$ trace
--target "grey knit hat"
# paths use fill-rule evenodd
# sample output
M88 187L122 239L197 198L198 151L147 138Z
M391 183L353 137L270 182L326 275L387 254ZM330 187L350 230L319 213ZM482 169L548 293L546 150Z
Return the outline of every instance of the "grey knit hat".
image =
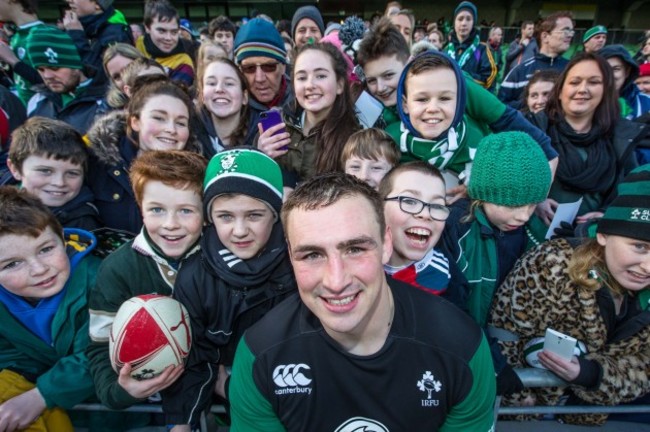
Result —
M293 16L292 20L291 29L292 33L291 35L294 40L297 25L302 19L307 18L313 21L318 27L323 36L325 32L325 27L324 22L321 15L319 11L315 6L310 5L308 6L304 6L297 9Z

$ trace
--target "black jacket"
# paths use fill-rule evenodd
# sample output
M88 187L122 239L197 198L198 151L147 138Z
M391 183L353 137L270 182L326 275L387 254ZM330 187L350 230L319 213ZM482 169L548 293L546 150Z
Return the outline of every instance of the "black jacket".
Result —
M248 271L264 267L246 274L237 270L236 259L231 261L233 271L218 263L219 257L229 252L220 244L214 226L205 228L201 242L201 252L188 259L179 272L174 287L173 297L182 303L189 311L192 333L192 347L182 376L163 394L163 404L168 424L195 424L203 410L209 405L217 375L218 364L232 366L237 345L246 330L276 305L296 291L297 287L284 240L284 236L280 223L276 222L269 240L264 250L258 257L242 261Z
M40 89L30 100L28 105L27 112L29 117L39 116L64 121L72 126L83 135L88 131L93 124L96 116L103 114L104 106L102 100L105 94L105 87L93 81L82 91L77 90L77 96L64 107L61 95L53 92L43 85Z

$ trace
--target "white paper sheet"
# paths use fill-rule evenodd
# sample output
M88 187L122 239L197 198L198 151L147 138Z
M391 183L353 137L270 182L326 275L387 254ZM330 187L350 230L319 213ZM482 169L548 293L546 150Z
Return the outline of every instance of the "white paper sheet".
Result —
M578 201L571 203L567 203L559 204L557 208L553 219L546 234L545 238L549 240L554 233L555 228L559 227L561 222L566 222L572 224L576 217L582 202L582 197Z

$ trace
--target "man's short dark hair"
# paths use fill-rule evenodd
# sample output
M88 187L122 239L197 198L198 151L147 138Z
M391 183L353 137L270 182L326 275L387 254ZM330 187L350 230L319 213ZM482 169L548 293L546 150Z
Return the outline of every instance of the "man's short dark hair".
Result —
M228 17L224 16L219 16L210 21L208 28L208 32L210 37L214 38L214 34L218 31L224 31L232 33L233 37L236 35L237 29L235 25Z
M145 5L143 22L144 22L145 27L150 27L156 17L161 22L169 22L175 20L179 23L179 15L177 10L168 0L148 0Z
M397 28L391 22L388 18L382 18L374 25L370 29L365 35L360 43L357 55L357 61L363 68L368 62L376 60L383 56L391 56L396 55L398 60L406 63L410 55L410 50L407 42Z
M383 209L383 203L378 193L369 185L353 176L339 172L331 172L316 176L298 186L288 197L281 210L281 217L285 232L288 238L288 221L289 215L293 210L300 209L310 211L336 204L341 199L355 196L365 198L371 205L383 237L386 227Z

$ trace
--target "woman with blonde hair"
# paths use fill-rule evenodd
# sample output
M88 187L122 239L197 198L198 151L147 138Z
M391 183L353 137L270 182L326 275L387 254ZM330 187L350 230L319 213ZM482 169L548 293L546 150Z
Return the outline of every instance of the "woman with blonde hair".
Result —
M598 222L597 237L577 244L565 239L551 240L530 251L523 256L498 290L489 321L493 335L498 336L501 350L511 368L538 367L547 369L568 383L566 387L529 388L509 396L505 402L512 404L558 405L567 396L567 405L587 404L614 405L630 402L646 404L650 390L650 315L650 230L647 225L650 215L650 165L645 165L631 172L618 187L618 195ZM549 328L577 339L574 354L569 360L543 349L545 332ZM585 424L600 424L607 418L604 414L564 416L566 421Z
M107 93L107 99L108 105L112 108L122 108L127 98L124 97L123 88L122 72L126 66L136 59L141 58L145 56L133 46L125 43L116 43L109 46L104 52L102 60L104 71L109 79L109 89Z

